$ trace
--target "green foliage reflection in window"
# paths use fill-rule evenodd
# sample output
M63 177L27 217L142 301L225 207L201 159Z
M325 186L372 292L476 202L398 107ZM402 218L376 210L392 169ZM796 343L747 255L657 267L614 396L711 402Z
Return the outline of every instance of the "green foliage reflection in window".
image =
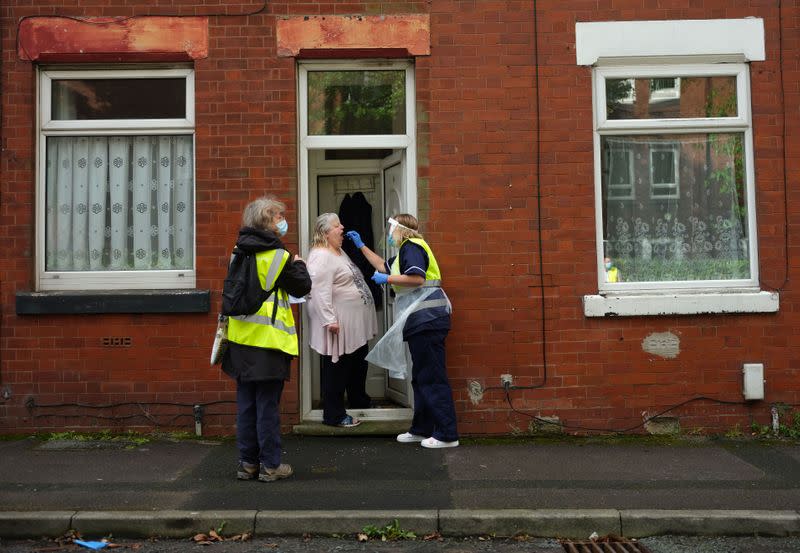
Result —
M402 134L406 133L405 116L405 71L351 70L353 71L312 71L308 73L308 122L310 135L353 135Z

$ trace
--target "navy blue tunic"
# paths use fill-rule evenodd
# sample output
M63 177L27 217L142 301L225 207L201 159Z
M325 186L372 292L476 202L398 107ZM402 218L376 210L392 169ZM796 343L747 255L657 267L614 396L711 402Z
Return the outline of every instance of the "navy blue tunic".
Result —
M405 341L410 336L429 331L446 331L450 329L450 316L445 307L423 309L411 314L405 324L403 335ZM399 253L399 266L400 274L407 275L417 275L425 277L429 263L428 255L421 246L410 241L406 241L401 247ZM443 298L442 292L436 291L426 299L431 300ZM386 262L387 272L391 272L391 267L395 258L393 257Z

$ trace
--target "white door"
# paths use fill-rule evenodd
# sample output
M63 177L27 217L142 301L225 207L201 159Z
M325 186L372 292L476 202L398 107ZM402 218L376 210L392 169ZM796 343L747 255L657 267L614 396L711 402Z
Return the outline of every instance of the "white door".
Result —
M386 157L382 165L382 176L384 192L384 211L387 218L395 214L408 212L404 177L405 173L403 165L405 161L405 152ZM410 370L411 364L410 355L405 344L409 370L405 379L390 378L386 371L386 396L401 405L412 406L413 396L411 385L411 375ZM394 300L388 292L390 287L386 286L385 299L387 322L387 328L391 325L394 319ZM385 260L397 254L397 250L387 245L384 254ZM384 239L383 243L387 244L385 233L389 232L385 223L383 227Z

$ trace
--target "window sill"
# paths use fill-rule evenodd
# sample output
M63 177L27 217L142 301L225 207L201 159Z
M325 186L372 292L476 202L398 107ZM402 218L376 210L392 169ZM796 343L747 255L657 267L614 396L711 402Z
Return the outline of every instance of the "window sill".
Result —
M120 290L98 291L16 292L16 315L68 314L148 313L208 313L210 309L210 290L199 290L169 289L165 290Z
M732 313L776 313L779 308L779 294L775 292L755 291L721 292L692 292L661 294L591 295L582 296L585 317L646 316L715 314Z

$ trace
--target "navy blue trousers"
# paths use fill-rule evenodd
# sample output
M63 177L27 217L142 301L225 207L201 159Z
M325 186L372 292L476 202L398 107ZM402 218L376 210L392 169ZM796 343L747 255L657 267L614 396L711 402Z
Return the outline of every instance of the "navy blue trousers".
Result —
M435 438L442 441L454 441L458 439L455 409L452 392L446 372L445 341L448 330L441 331L425 331L408 337L407 340L412 359L412 387L414 395L414 413L410 430L412 434Z
M240 460L252 464L261 464L269 468L275 468L280 464L281 458L280 412L279 404L284 385L284 380L271 380L251 382L243 382L237 379L237 444L240 454Z
M365 345L351 353L340 356L337 363L333 363L331 356L321 355L321 365L320 369L322 401L323 405L323 423L329 425L338 425L346 415L344 396L346 390L349 408L369 408L372 400L365 390L365 384L368 368L368 364L365 358L368 352L368 347L366 343Z

